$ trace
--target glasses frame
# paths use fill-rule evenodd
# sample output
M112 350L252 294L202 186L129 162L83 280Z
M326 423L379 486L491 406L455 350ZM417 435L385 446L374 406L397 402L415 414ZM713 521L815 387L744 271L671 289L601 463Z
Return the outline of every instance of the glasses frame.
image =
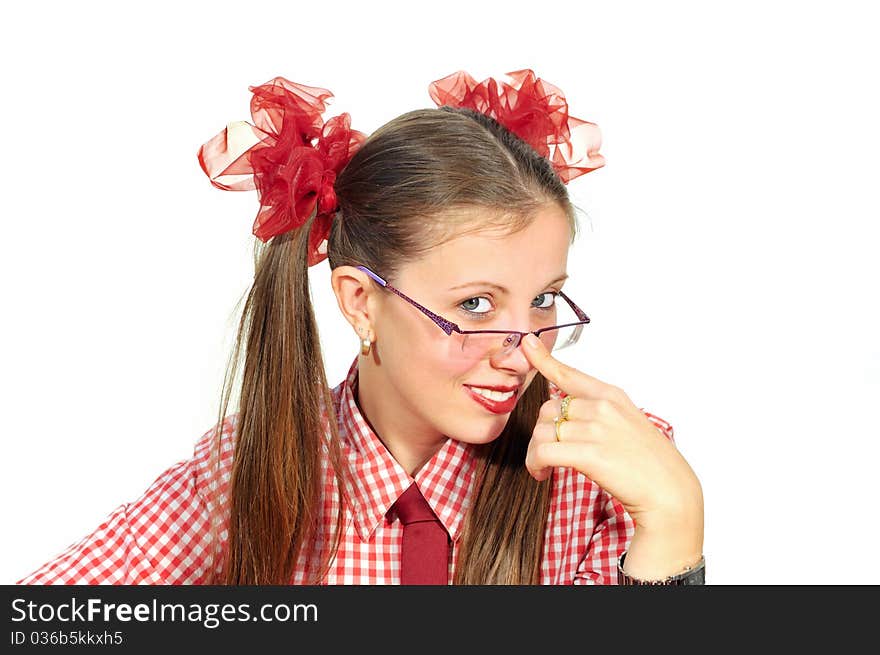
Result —
M367 274L380 285L396 294L415 307L429 318L449 336L453 331L463 335L472 334L497 334L516 335L516 343L512 346L505 346L509 351L519 346L522 339L528 334L535 334L539 339L542 332L565 327L580 326L576 333L575 342L579 339L583 326L591 322L590 318L562 291L555 292L565 300L581 321L542 328L532 332L523 332L512 330L463 330L456 324L428 309L389 284L366 266L359 265L354 267Z

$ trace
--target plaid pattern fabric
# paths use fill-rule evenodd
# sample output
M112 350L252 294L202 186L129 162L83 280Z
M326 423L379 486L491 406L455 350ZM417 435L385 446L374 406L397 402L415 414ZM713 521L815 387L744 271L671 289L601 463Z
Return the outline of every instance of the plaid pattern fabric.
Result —
M118 506L97 529L21 580L17 584L198 584L206 581L212 547L210 525L213 498L225 503L232 464L236 414L223 421L223 445L217 469L211 467L212 428L197 440L192 458L172 465L135 501ZM403 527L397 519L389 523L385 513L413 481L369 427L355 402L358 358L354 360L344 381L332 390L344 455L352 473L346 493L345 524L337 554L323 584L399 584L399 558ZM551 474L552 495L546 527L540 584L617 584L617 559L634 535L634 524L620 503L575 469L558 467ZM415 481L453 539L448 580L453 578L464 517L468 509L476 462L470 445L450 439L415 476ZM325 534L317 539L329 542L329 530L338 508L334 480L325 456L323 507ZM673 428L668 422L642 409L662 435L673 441ZM290 584L306 583L304 567L298 567ZM217 532L221 550L228 535L223 528ZM551 384L553 398L566 395Z

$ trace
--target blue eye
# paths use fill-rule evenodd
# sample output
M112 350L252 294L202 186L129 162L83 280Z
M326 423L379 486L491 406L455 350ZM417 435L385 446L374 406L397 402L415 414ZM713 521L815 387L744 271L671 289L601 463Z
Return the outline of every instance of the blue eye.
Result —
M476 316L480 318L485 318L492 310L491 304L488 298L484 297L474 297L460 303L459 307L463 313L471 317ZM554 308L556 297L559 295L555 292L549 291L538 295L533 302L533 307L544 311L548 311ZM489 305L484 307L484 311L477 311L480 306L480 301L484 301Z
M484 297L475 297L467 300L459 305L465 310L463 311L474 314L485 314L489 311L475 311L479 305L478 301L483 300L488 301L488 299ZM478 303L473 304L475 300ZM491 310L491 305L488 309Z
M536 300L543 297L549 298L549 304L540 304L535 307L542 309L549 309L553 307L558 294L554 292L545 292L536 297Z

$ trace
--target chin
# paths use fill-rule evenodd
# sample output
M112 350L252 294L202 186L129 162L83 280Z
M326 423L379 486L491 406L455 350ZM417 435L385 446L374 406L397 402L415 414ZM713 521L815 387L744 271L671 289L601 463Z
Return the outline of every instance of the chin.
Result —
M507 423L508 415L499 420L489 423L485 423L482 430L476 428L478 427L475 422L469 424L460 429L446 433L458 441L477 445L489 443L497 439L503 431Z

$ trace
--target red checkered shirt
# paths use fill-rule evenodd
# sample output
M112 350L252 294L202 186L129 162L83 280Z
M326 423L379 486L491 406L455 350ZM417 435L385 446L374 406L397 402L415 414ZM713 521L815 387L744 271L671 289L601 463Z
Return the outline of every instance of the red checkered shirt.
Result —
M214 502L227 502L237 413L223 421L224 439L218 469L210 466L213 428L198 438L192 458L172 465L136 501L118 506L97 529L24 578L17 584L200 584L208 579L211 545L210 518ZM346 519L337 555L323 584L399 584L399 562L403 528L399 520L386 518L387 511L414 480L453 539L448 576L452 579L477 461L469 445L450 438L413 479L394 459L363 418L355 401L358 361L356 357L344 381L332 390L344 458L350 467L351 481L344 515ZM588 478L571 468L557 467L551 474L552 495L547 519L540 579L541 584L616 584L617 558L628 547L635 525L620 503ZM332 525L338 506L334 477L325 453L323 511L326 526ZM641 409L664 436L673 440L673 427L666 421ZM290 584L303 584L307 580L299 566ZM226 529L217 532L221 550L227 543ZM566 395L550 384L553 398ZM216 496L208 493L213 483Z

